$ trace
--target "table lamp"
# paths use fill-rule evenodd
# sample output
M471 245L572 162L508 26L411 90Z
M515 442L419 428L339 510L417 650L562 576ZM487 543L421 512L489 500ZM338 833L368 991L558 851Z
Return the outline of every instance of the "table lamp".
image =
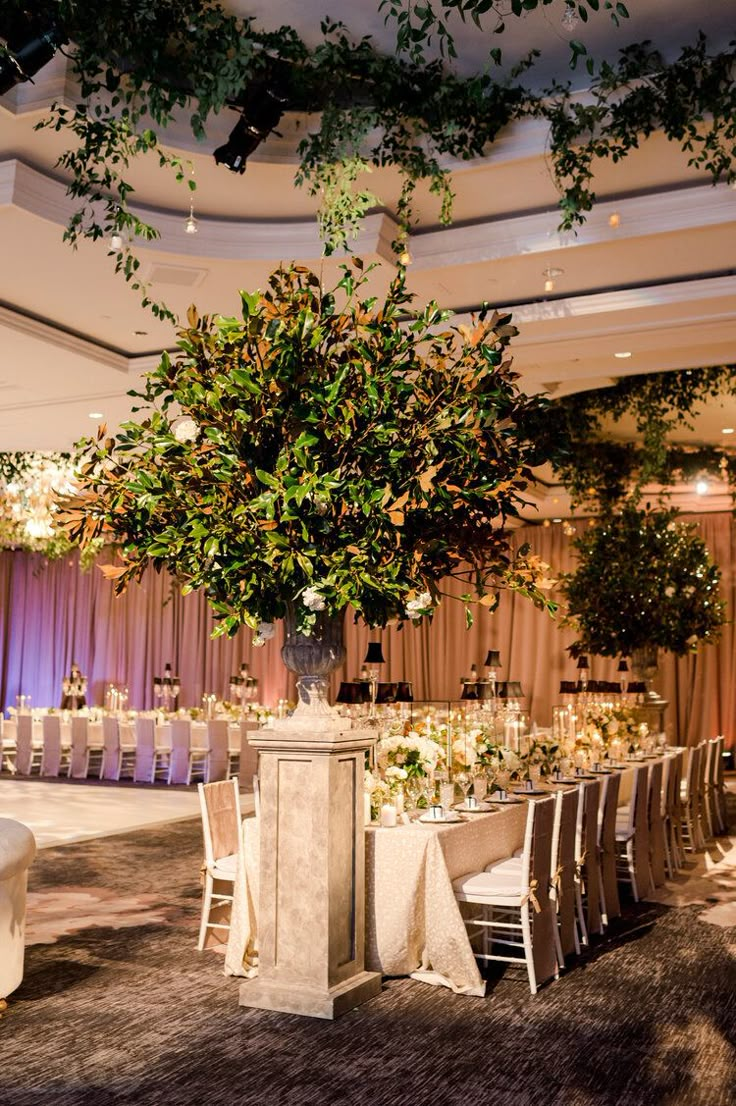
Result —
M368 643L367 650L364 660L364 664L368 669L368 676L370 684L370 708L368 724L372 726L377 725L376 712L376 702L379 672L376 666L385 663L385 659L383 655L381 642L376 641L372 641Z

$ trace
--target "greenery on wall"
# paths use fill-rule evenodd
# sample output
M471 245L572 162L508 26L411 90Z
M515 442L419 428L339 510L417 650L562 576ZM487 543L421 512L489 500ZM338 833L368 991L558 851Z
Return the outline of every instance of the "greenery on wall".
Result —
M204 139L209 113L242 104L243 90L256 80L279 81L286 89L289 109L308 114L308 133L300 144L297 180L322 199L320 222L327 250L346 243L367 211L381 200L363 186L363 171L375 166L397 166L404 182L397 213L403 231L396 243L397 253L413 221L412 196L418 181L427 181L438 200L441 221L451 221L452 185L445 158L471 159L488 153L499 133L512 121L538 116L550 123L549 157L561 192L561 227L574 227L594 204L594 164L601 158L621 159L658 128L715 181L735 179L736 97L733 48L712 57L702 36L669 65L647 42L623 49L618 62L597 67L580 40L571 40L571 66L584 57L592 80L592 98L581 101L562 83L538 93L527 78L538 56L535 50L508 69L499 49L506 23L553 0L510 0L510 4L479 0L382 0L378 6L397 33L396 53L381 53L368 37L356 42L342 23L324 22L320 43L309 48L291 26L263 32L252 18L237 18L209 0L129 0L114 5L98 0L44 0L35 7L37 19L56 18L66 32L81 93L75 106L56 105L44 125L69 134L72 141L59 163L71 175L70 192L80 203L66 231L69 242L121 233L125 245L115 255L115 265L149 302L139 277L134 240L156 238L157 230L139 219L129 205L134 192L127 176L132 160L142 155L155 157L181 181L195 186L184 163L165 148L165 128L179 111L188 110L193 134ZM491 40L487 67L471 77L460 76L451 66L456 52L451 28L456 21L474 22ZM618 23L629 15L623 3L588 1L565 4L583 21L598 14ZM24 0L9 0L6 18L25 8Z
M693 429L693 417L706 402L736 395L736 365L719 366L628 376L619 380L614 386L575 394L550 403L534 432L543 452L551 456L555 472L572 497L573 504L606 510L629 497L639 500L644 485L656 483L666 486L707 476L728 481L736 495L736 447L673 443L668 437L674 429ZM638 441L613 440L611 424L626 416L633 417Z
M492 610L506 585L547 609L545 567L524 548L514 558L506 523L516 512L529 478L528 463L532 450L527 425L539 402L520 393L504 353L515 330L507 316L481 314L471 326L441 327L448 317L434 303L415 313L400 270L382 303L366 294L363 263L355 257L334 290L322 290L318 276L301 266L276 270L265 293L242 294L242 318L199 318L192 308L174 360L165 354L140 397L144 405L137 421L126 422L115 439L100 435L86 444L80 461L83 485L67 516L75 541L107 536L119 547L120 565L106 569L120 591L150 565L169 568L187 590L202 589L219 620L218 632L233 634L243 623L255 629L257 639L295 603L300 631L308 633L320 611L333 615L349 606L371 626L430 616L442 598L441 581L449 576L464 582L466 613L471 622L473 602Z
M719 595L720 570L711 563L705 544L695 531L695 525L678 522L676 510L643 510L628 502L620 511L608 513L588 527L574 542L579 562L576 570L562 580L568 608L567 617L579 635L571 648L572 656L590 653L603 656L631 655L633 651L656 647L681 655L695 651L698 644L716 641L725 617L725 606Z

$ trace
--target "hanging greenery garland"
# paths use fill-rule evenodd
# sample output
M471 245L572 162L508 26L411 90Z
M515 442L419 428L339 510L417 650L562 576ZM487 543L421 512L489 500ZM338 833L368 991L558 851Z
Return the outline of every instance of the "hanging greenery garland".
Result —
M645 484L658 483L665 487L706 475L727 481L736 495L736 449L698 444L686 445L667 440L673 428L693 430L692 418L706 401L736 394L736 366L727 365L627 376L611 387L582 392L552 402L533 432L542 452L550 456L554 470L570 494L573 505L585 504L607 510L627 497L640 498ZM633 417L639 437L638 442L614 441L605 433L604 420L617 421L627 415Z
M572 656L590 653L602 656L629 656L636 650L656 647L681 655L695 651L700 643L715 642L725 619L725 605L719 596L720 571L711 561L706 547L693 525L679 522L675 510L645 511L628 502L620 511L595 520L573 544L578 554L578 567L562 579L562 589L567 601L567 620L579 634L571 649Z
M242 106L244 90L254 82L275 79L286 84L289 110L311 114L309 132L300 145L297 181L322 198L319 220L327 252L347 243L367 211L381 200L361 184L363 169L395 165L404 180L397 211L401 231L395 244L398 255L413 219L412 194L422 179L438 197L440 221L448 223L452 215L452 183L443 158L468 160L487 154L500 131L513 121L536 117L550 121L549 154L561 192L561 226L570 227L583 221L594 200L593 171L598 158L621 159L658 128L690 154L692 164L709 172L713 181L736 179L733 151L736 128L733 49L711 56L702 37L670 65L648 44L628 47L617 64L601 66L592 86L592 102L582 103L562 84L540 95L521 79L539 55L533 50L504 76L500 47L492 46L485 70L466 79L453 72L442 58L425 61L425 52L435 46L450 60L456 53L448 19L457 18L491 28L500 42L506 21L548 4L553 0L511 0L510 5L482 0L446 0L439 4L383 0L379 7L397 30L397 54L382 54L368 37L355 42L343 24L330 21L321 24L322 41L309 48L291 26L268 32L206 0L132 0L114 5L100 1L46 0L33 11L36 25L52 19L68 39L80 93L76 105L56 104L42 126L69 133L75 141L58 162L69 176L69 193L80 203L65 232L70 243L120 235L123 241L113 263L156 314L171 316L165 306L151 302L140 276L134 241L156 239L158 231L137 216L129 204L134 190L126 175L133 159L153 156L180 181L195 186L185 164L162 146L165 129L182 109L189 110L193 135L203 139L209 115L229 106ZM590 0L565 4L583 21L600 10L617 22L629 15L624 4ZM597 71L582 42L571 40L572 66L584 56L591 76ZM10 0L4 10L10 23L24 13L24 0Z

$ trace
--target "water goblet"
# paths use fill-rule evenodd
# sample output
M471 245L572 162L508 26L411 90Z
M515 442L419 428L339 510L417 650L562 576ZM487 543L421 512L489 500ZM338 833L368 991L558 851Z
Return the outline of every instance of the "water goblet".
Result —
M474 774L472 784L473 795L480 804L485 798L488 791L488 780L484 771L480 770Z

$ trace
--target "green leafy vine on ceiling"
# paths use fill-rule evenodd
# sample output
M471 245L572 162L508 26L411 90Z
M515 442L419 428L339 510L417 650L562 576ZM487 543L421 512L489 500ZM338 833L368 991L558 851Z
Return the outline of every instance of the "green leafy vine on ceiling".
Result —
M639 500L644 486L655 482L665 487L707 475L727 481L736 497L736 448L670 441L673 429L694 430L693 418L707 401L736 395L736 364L711 367L628 376L619 380L614 386L583 392L552 401L534 433L541 456L551 456L554 470L570 494L573 505L587 504L605 510L627 499ZM638 441L613 440L605 421L619 422L626 415L634 418Z
M196 185L186 163L165 148L165 129L182 110L189 110L193 135L203 140L209 115L239 104L248 82L276 75L288 83L288 108L310 116L309 131L300 144L296 181L321 198L320 223L327 253L348 243L368 210L382 201L363 185L364 169L394 165L404 181L396 215L401 229L394 246L398 255L414 220L412 199L417 183L425 180L438 198L442 223L451 221L453 192L446 158L469 160L487 154L500 131L514 121L536 116L550 123L549 158L560 190L561 227L570 228L583 221L594 201L594 163L601 158L620 160L658 128L690 154L692 164L708 172L713 180L735 180L736 96L733 79L736 51L711 55L702 36L669 65L649 43L627 47L615 65L585 61L593 78L591 96L582 101L561 83L539 95L521 79L539 56L535 49L506 72L498 45L490 47L487 68L471 77L458 76L446 61L456 53L448 18L458 17L482 27L486 19L499 42L507 20L549 5L554 0L443 0L439 3L385 0L379 5L397 32L397 55L382 54L368 36L356 42L342 23L325 21L320 43L309 48L291 26L268 32L206 0L133 0L113 5L96 0L81 5L72 0L47 0L35 7L35 18L56 18L67 34L80 93L75 105L57 103L40 126L71 134L75 140L58 162L69 176L69 191L79 204L64 234L73 246L83 239L122 239L121 247L112 250L115 266L157 315L171 316L165 306L150 301L135 251L136 240L153 241L159 232L136 214L128 171L136 157L154 157L192 190ZM600 11L617 23L629 15L622 3L564 2L583 21ZM583 42L571 40L571 67L587 52ZM24 8L24 0L5 4L8 20ZM426 52L439 46L441 57L426 61Z

